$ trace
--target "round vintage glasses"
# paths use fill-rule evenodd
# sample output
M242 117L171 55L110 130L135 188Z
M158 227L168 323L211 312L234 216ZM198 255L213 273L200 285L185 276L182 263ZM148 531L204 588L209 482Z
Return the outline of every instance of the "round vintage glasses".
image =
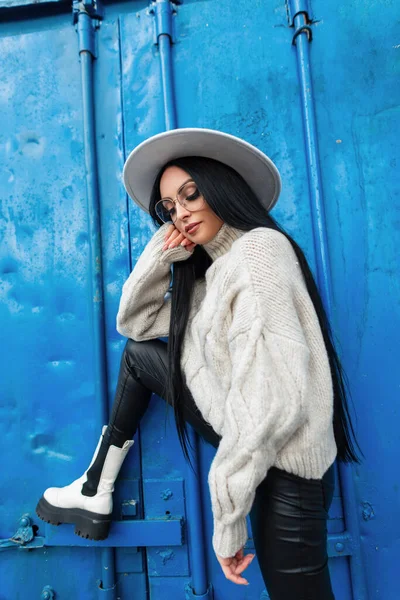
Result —
M191 212L202 209L204 205L204 199L193 180L189 180L180 187L178 191L175 199L169 198L163 198L156 203L155 207L155 211L158 217L164 222L175 222L177 217L176 202L179 202L180 205Z

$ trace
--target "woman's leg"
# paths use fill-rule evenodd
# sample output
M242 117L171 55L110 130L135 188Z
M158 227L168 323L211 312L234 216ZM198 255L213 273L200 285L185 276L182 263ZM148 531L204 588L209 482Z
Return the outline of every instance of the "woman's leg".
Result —
M127 437L132 438L136 431L140 421L147 409L152 393L164 399L167 374L167 344L158 339L142 342L138 342L128 339L122 356L116 392L107 434L113 444L122 445ZM184 418L196 430L198 434L215 447L219 444L220 438L213 429L203 418L191 395L183 407Z
M128 338L121 358L119 374L110 419L97 458L89 470L87 481L83 486L82 493L87 496L95 496L108 446L113 445L121 448L126 441L132 439L142 418L146 411L153 392L163 399L167 375L167 344L158 339L141 342L136 342ZM202 417L193 399L190 397L185 405L183 410L185 419L203 438L215 447L219 444L219 437L213 429Z
M167 345L159 340L138 342L128 339L122 355L116 391L109 424L104 428L89 468L80 478L61 488L47 488L35 509L39 517L52 524L75 523L75 533L89 539L103 539L107 537L111 521L112 505L112 494L115 481L126 455L133 443L132 439L142 418L148 407L153 392L162 397L164 393L167 371ZM220 439L209 424L204 421L190 394L183 411L186 419L207 441L217 447Z
M328 567L327 544L327 520L334 489L333 465L325 474L322 480L304 479L275 468L271 468L263 482L258 486L254 503L250 513L251 524L256 553L265 584L271 600L334 600Z

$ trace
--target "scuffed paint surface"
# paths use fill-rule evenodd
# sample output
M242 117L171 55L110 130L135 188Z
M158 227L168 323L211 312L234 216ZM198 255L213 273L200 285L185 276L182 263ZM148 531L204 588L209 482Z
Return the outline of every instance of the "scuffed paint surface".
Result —
M46 486L68 484L86 470L102 427L102 408L95 392L93 306L99 298L91 294L91 257L86 197L81 82L77 38L70 13L11 21L4 12L0 28L0 322L3 344L0 368L0 429L3 469L0 478L0 539L12 536L23 513L34 517L34 506ZM400 546L399 487L392 477L400 461L398 438L398 378L399 296L398 237L399 225L398 168L399 76L397 2L387 1L383 12L378 1L347 3L313 1L313 39L310 50L333 296L335 334L358 414L357 429L367 460L354 474L370 600L390 599L396 595ZM284 2L185 2L176 7L173 56L178 125L217 128L243 137L268 153L281 171L283 189L273 215L304 249L312 270L316 267L304 135L295 52ZM155 229L150 219L125 197L121 177L125 156L143 139L165 129L158 49L153 44L153 21L146 2L108 3L105 18L97 32L98 56L94 71L96 131L102 230L102 250L109 403L113 397L124 340L114 329L122 285ZM185 492L186 465L178 442L172 413L159 398L153 397L136 439L137 444L125 464L116 490L116 516L126 518L137 518L164 519L184 515L190 498ZM60 599L97 600L102 576L99 550L74 547L2 552L0 566L3 595L12 598L27 588L36 599L49 584ZM139 548L133 547L115 552L117 597L159 600L180 596L194 573L186 544L173 548ZM207 572L217 598L264 598L264 586L255 560L249 571L248 591L227 583L211 549L212 523L206 474L214 453L206 444L200 444ZM337 598L352 600L347 559L335 558L330 563ZM328 529L331 533L344 531L344 513L338 485ZM0 3L2 8L24 4L18 0Z

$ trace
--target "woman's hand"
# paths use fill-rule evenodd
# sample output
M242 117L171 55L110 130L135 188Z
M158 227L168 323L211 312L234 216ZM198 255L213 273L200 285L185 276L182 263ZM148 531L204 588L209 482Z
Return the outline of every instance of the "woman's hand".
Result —
M172 224L171 224L167 231L165 238L165 243L162 249L163 251L170 248L176 247L180 245L190 252L193 250L196 245L197 244L191 241Z
M236 553L234 557L227 558L223 558L217 555L216 554L217 559L220 564L225 575L227 579L237 584L247 585L250 583L244 578L239 575L245 570L255 557L255 554L248 554L244 557L244 552L242 548Z

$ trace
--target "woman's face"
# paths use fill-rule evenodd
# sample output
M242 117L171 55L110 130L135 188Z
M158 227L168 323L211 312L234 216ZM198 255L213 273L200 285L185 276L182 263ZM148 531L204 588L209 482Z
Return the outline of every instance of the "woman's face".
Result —
M203 245L212 240L218 232L224 222L214 213L205 200L202 209L191 212L186 209L177 201L175 205L176 214L175 227L190 240L197 244ZM161 198L170 198L175 199L178 191L182 184L192 178L187 172L176 166L170 166L164 172L160 181L160 190ZM195 223L201 223L193 233L186 232L185 227Z

